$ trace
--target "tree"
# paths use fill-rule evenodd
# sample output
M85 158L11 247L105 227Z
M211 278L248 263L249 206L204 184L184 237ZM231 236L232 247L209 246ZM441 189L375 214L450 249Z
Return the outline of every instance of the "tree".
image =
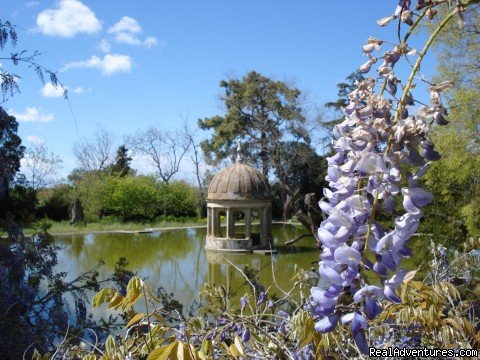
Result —
M128 150L125 145L120 145L117 149L116 157L114 163L110 167L108 172L112 175L116 175L121 177L125 177L125 176L130 174L134 171L130 166L132 159L128 154Z
M0 20L0 50L4 50L8 43L11 45L12 49L9 56L0 56L0 60L8 62L15 66L21 64L25 65L34 70L39 77L43 84L45 80L45 76L47 76L54 87L60 86L63 90L64 99L68 99L68 91L58 79L56 73L38 63L36 60L42 54L37 51L29 52L25 49L19 53L14 51L18 37L16 31L15 26L8 21L4 22ZM8 70L4 64L0 64L0 90L2 94L2 100L0 104L5 102L16 93L20 91L17 83L20 77L14 73Z
M346 82L339 83L337 84L338 94L338 99L334 101L326 102L325 107L333 110L333 119L327 123L331 126L335 125L337 123L343 119L343 114L341 110L348 105L349 101L348 96L352 91L356 89L358 83L365 80L365 77L358 71L352 73L346 78Z
M274 158L275 173L278 178L278 184L282 202L282 217L285 221L291 218L293 209L299 209L304 206L299 200L303 199L307 193L315 193L319 196L322 192L323 188L326 184L324 178L325 178L327 165L325 159L318 155L308 144L291 141L280 143L278 149L274 149L280 152Z
M225 93L221 98L225 105L225 114L199 120L198 124L201 129L214 131L212 137L202 142L201 147L206 157L207 162L214 164L232 155L234 141L241 140L248 144L248 153L246 157L251 162L259 165L266 179L273 168L274 146L286 138L292 140L309 142L309 137L305 127L306 121L302 111L302 95L299 89L289 87L285 82L275 81L253 71L241 79L222 80L219 85L224 89Z
M32 344L42 352L52 347L60 332L65 331L77 332L92 326L98 331L98 327L87 318L85 308L86 291L98 289L96 268L90 272L81 274L73 280L66 281L66 273L59 273L54 270L57 264L57 248L44 227L40 233L26 237L17 223L17 217L12 219L7 212L26 210L24 199L28 201L28 214L32 214L36 196L22 183L19 176L9 196L8 190L20 166L20 162L25 150L17 133L18 125L14 117L10 116L0 106L0 226L2 230L0 235L0 308L5 310L0 318L0 353L5 360L32 357L33 349ZM26 64L36 72L43 81L44 72L49 74L51 82L56 85L58 81L54 72L48 70L35 62L38 52L29 55L25 51L4 56L0 60L10 60L13 65ZM17 83L18 76L10 72L2 65L0 80L2 95L2 103L19 91ZM0 21L0 50L4 50L8 41L15 47L17 40L17 35L12 24ZM75 298L75 314L66 307L66 294ZM75 325L69 326L65 324L76 315ZM16 205L18 199L23 200Z
M73 144L73 152L76 159L82 170L95 172L105 170L110 165L112 158L112 150L114 143L114 136L109 132L102 128L99 128L90 139L84 138L78 141Z
M18 128L18 124L15 117L8 115L3 108L0 107L0 200L8 196L8 191L10 183L12 182L16 173L20 168L20 162L23 156L25 149L25 147L21 145L21 139L17 134Z
M480 160L480 81L480 7L479 5L464 14L460 29L457 23L450 24L437 40L436 49L438 64L438 72L437 79L448 79L457 85L447 93L446 98L449 114L446 118L451 123L447 126L435 127L432 137L442 157L441 161L434 163L426 176L426 186L434 194L435 199L422 227L421 233L434 233L440 240L450 245L462 243L466 237L480 237ZM440 14L446 11L446 7L438 10Z
M180 169L180 165L190 146L190 141L184 133L180 131L166 131L150 126L147 130L138 132L135 136L130 137L128 141L133 151L134 155L138 154L147 158L151 165L155 167L158 177L164 182L168 183L172 178Z
M285 203L284 218L289 217L291 212L291 200L297 197L299 190L290 180L283 169L284 153L283 147L289 142L299 142L309 146L310 140L306 126L307 121L302 108L303 97L300 90L291 87L280 81L275 81L252 71L241 79L232 79L228 81L223 81L219 84L224 89L225 93L222 99L225 104L226 110L225 115L199 120L199 127L204 130L214 130L212 137L202 142L201 147L205 154L207 162L214 164L232 155L234 141L241 140L249 145L244 158L261 168L263 176L268 180L270 174L275 174L280 185L281 196Z
M40 143L36 143L26 149L25 155L22 164L26 171L26 177L29 184L34 190L36 193L40 189L48 186L54 183L56 174L61 167L62 159L56 155L53 151L49 151L44 141Z
M204 189L204 185L202 179L201 168L206 166L205 165L200 145L197 139L197 130L190 129L188 125L186 120L184 120L184 133L189 142L190 153L189 160L193 163L194 167L195 176L197 183L199 193L198 214L201 217L206 217L207 213L206 204L206 195Z

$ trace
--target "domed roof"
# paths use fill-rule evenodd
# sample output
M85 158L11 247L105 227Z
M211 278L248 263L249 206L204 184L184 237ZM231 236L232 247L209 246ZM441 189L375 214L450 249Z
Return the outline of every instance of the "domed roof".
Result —
M267 182L260 172L250 166L249 166L238 161L235 164L223 170L216 174L209 185L207 199L210 200L262 200L271 198L270 189Z

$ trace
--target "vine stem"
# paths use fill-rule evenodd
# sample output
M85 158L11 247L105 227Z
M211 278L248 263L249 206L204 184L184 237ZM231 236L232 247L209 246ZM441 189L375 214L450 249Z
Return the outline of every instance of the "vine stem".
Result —
M411 87L416 74L418 72L423 59L426 54L436 38L452 17L458 13L458 6L456 8L446 15L428 39L418 57L403 90L402 96L398 104L397 110L395 116L393 124L395 125L398 121L401 115L403 109L405 105L408 94ZM393 140L393 131L388 140L387 146L385 151L386 155L390 150ZM465 7L471 4L480 1L478 0L469 0L464 3L460 3L459 6Z
M404 88L403 93L398 106L395 118L395 123L397 122L404 106L409 91L412 85L414 78L416 74L419 70L421 63L424 57L438 35L445 26L451 19L455 15L458 13L458 8L456 8L449 13L445 17L440 23L435 30L430 36L419 55L417 60L412 70ZM461 4L461 6L467 6L477 0L469 0L465 3Z
M148 326L150 338L149 340L152 341L151 327L149 309L148 311L147 293L146 295L145 285L142 279L142 288L146 311L147 324ZM146 346L149 352L151 351L150 348L150 347L147 341L145 341Z
M373 202L371 211L368 223L368 227L367 230L365 237L365 244L364 251L365 253L368 249L368 242L371 234L371 230L372 226L375 216L376 209L378 202L379 195L379 191L377 191L374 198L374 202Z
M394 126L398 121L406 102L407 97L415 77L420 68L423 59L433 43L441 31L452 18L452 17L458 13L458 7L457 7L446 15L428 39L423 48L419 54L403 90L402 96L399 101L394 121ZM378 202L378 192L377 192L373 203L368 225L365 242L365 250L368 249L368 241L371 233L371 229L374 219L375 212ZM404 38L404 42L408 39L414 29L418 24L425 14L427 12L423 12L409 30ZM393 140L393 131L388 141L385 153L386 155L390 150ZM468 0L464 3L459 3L459 6L465 7L473 3L478 2L478 0ZM386 84L386 79L382 88L380 94L384 92Z
M414 23L409 29L407 33L405 35L403 39L402 43L406 43L406 42L413 32L413 31L418 25L426 13L426 11L419 15ZM379 95L382 96L386 88L387 80L388 79L385 79L382 85ZM394 66L395 65L392 65L392 70ZM401 21L399 19L399 25Z

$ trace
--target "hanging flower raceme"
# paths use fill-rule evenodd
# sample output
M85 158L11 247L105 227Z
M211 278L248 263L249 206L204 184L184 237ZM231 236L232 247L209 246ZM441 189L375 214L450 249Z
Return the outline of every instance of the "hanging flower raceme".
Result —
M317 232L322 245L319 264L319 272L323 286L312 288L313 314L316 318L315 329L322 333L333 331L339 323L350 324L350 330L359 350L368 349L364 332L369 320L375 319L382 311L381 301L385 300L395 303L402 302L396 291L407 273L400 268L401 259L413 256L408 244L418 227L423 212L421 208L432 202L432 195L422 188L419 181L428 168L430 162L440 160L440 154L436 151L428 133L432 124L447 125L447 112L442 104L441 92L451 87L453 83L447 82L430 86L430 106L424 105L414 111L415 100L410 90L414 88L410 78L400 99L395 97L402 81L395 76L394 67L402 56L419 54L403 42L379 57L372 57L372 51L378 51L384 42L371 37L362 49L368 60L360 68L360 73L369 73L377 60L383 58L383 62L377 70L379 78L368 78L357 84L357 88L349 94L349 103L344 109L345 120L333 128L333 148L336 153L328 158L327 187L324 191L324 198L318 203L325 216ZM396 18L409 25L413 24L410 1L401 1L393 16L380 20L382 27ZM392 225L385 228L375 220L375 216L380 210L392 215ZM366 276L367 272L376 274L378 280L371 284ZM349 298L351 303L345 305Z

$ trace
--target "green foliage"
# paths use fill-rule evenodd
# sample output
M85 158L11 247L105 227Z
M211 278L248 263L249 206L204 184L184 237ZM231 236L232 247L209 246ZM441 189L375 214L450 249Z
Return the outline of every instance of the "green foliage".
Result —
M304 163L319 157L310 148L310 139L303 107L304 99L300 90L290 86L283 82L270 79L256 72L252 71L241 79L233 79L219 83L226 93L222 97L226 111L224 115L199 120L198 124L201 129L214 131L211 138L203 141L201 147L208 163L217 164L222 160L234 155L233 142L241 140L247 144L243 156L247 162L260 168L264 177L268 180L270 175L274 174L279 184L278 190L285 206L282 212L282 217L286 219L290 217L293 206L303 193L301 186L294 176L284 170L285 162L291 162L291 157L296 157ZM302 167L302 171L309 171Z
M158 215L160 206L159 202L160 196L160 189L154 177L150 176L142 176L134 177L129 176L122 178L109 177L104 181L103 188L106 194L105 198L104 209L109 213L120 217L125 220L130 219L152 219Z
M438 241L451 245L458 245L467 237L476 237L480 236L480 159L480 80L480 35L478 28L480 13L477 7L465 13L464 17L465 25L461 30L456 23L449 24L436 43L436 50L439 64L438 69L438 78L448 79L455 83L456 87L448 92L447 99L450 114L447 118L449 125L435 128L432 136L438 150L442 156L441 161L435 162L426 175L426 187L434 194L435 199L426 215L425 221L421 228L421 232L433 234Z
M195 216L199 199L199 192L183 181L173 181L175 182L164 183L160 183L160 206L164 206L165 211L164 213L172 215L176 217L180 217Z
M348 96L352 91L356 89L356 82L361 82L365 80L365 77L358 71L353 73L352 73L347 77L345 82L339 83L337 84L338 94L338 99L334 101L326 102L325 107L333 110L335 119L328 123L332 126L343 119L343 115L341 110L348 105L349 101Z
M232 144L237 140L248 142L247 161L258 165L266 177L273 166L274 146L286 136L290 136L297 140L310 141L304 126L306 120L301 109L301 94L300 90L290 87L284 82L271 80L252 70L243 79L232 79L228 81L221 81L220 86L224 89L225 93L222 99L225 104L226 110L225 115L199 120L199 127L204 130L214 130L213 137L200 143L208 162L216 163L232 155Z
M292 213L304 208L304 198L307 193L314 193L321 199L323 188L326 184L325 179L327 168L327 163L324 157L317 155L314 149L307 144L301 142L291 141L281 143L279 150L279 162L275 164L275 172L280 181L273 183L272 190L274 196L272 208L274 218L281 218L285 221L291 218Z
M18 123L14 117L8 115L4 109L0 106L0 199L3 199L8 192L8 187L13 180L15 173L20 169L20 161L23 156L25 149L25 147L21 145L21 138L17 135L18 127Z
M33 188L29 187L23 177L18 176L13 186L10 187L7 197L2 201L0 201L0 219L15 221L22 225L28 225L35 221L35 207L37 203L36 193Z
M108 168L109 175L115 175L120 177L124 177L128 175L133 175L134 171L130 166L132 159L128 154L128 150L124 144L118 147L115 160L113 164Z
M69 219L69 209L71 202L72 193L73 189L72 186L65 184L59 184L49 188L40 189L37 195L39 203L36 209L36 217L41 219L46 218L56 221L60 221Z
M86 172L76 179L73 196L78 196L84 206L87 216L94 220L107 215L119 218L123 220L150 221L161 215L165 216L182 217L195 216L198 203L198 192L184 181L159 182L152 176L128 176L122 177L105 175L100 173Z
M109 181L106 179L107 175L99 171L89 171L75 170L68 176L73 185L73 190L71 194L70 202L72 203L78 199L83 207L87 220L93 220L101 218L104 214L104 210L108 195L108 189Z

